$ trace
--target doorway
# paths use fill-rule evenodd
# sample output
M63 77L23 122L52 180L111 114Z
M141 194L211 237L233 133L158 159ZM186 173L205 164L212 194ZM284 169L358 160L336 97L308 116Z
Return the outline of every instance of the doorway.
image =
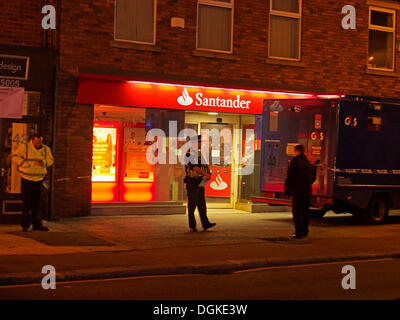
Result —
M21 196L21 176L17 170L16 164L12 162L12 155L21 143L28 143L30 134L37 132L38 124L33 121L9 119L0 119L0 150L1 148L0 165L1 170L0 179L0 216L4 218L11 215L17 215L21 214L22 205Z
M232 147L238 143L235 133L235 129L238 129L240 124L240 115L230 114L220 114L201 112L197 112L185 111L185 127L194 129L197 133L202 135L202 143L209 142L209 152L208 157L212 174L212 179L205 187L206 202L208 208L234 208L234 205L237 200L238 183L237 170L237 161L239 154L237 148ZM213 141L211 131L218 132L220 138Z

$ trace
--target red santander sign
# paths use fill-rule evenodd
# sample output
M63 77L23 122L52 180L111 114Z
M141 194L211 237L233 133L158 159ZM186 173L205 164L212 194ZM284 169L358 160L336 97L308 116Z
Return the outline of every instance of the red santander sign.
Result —
M263 99L299 99L309 98L312 96L307 94L285 93L267 91L245 90L183 85L150 82L132 81L121 81L87 78L80 78L79 82L77 102L80 103L113 105L118 106L127 106L153 108L168 109L195 110L199 111L218 112L244 113L251 114L262 114L263 103Z

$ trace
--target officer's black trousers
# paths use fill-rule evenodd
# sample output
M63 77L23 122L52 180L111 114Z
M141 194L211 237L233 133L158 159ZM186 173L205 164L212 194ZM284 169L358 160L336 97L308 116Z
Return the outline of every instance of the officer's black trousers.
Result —
M188 209L189 227L195 229L196 227L196 220L194 214L196 206L198 210L203 228L209 225L210 223L207 216L207 213L205 197L205 192L204 187L200 187L187 185L188 203Z
M38 181L36 182L32 181L22 178L21 181L22 208L22 219L21 226L28 228L30 225L30 217L29 213L31 212L31 221L34 228L38 228L42 226L39 214L40 210L41 192L42 181Z
M295 232L297 236L307 236L308 234L309 215L310 197L306 195L294 195L292 202L292 209L293 217L295 228Z

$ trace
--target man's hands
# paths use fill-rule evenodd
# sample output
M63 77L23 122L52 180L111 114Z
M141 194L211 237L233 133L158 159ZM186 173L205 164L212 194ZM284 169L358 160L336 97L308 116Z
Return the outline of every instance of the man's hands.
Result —
M202 175L208 180L212 179L211 178L211 173L207 172L203 172L205 171L203 170L199 167L196 166L192 169L197 173Z

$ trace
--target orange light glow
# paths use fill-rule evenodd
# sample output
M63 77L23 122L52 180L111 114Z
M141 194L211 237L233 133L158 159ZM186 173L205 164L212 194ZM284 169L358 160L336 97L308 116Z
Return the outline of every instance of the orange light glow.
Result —
M209 94L223 94L224 92L224 90L220 89L208 89L205 91Z
M123 183L122 189L122 193L121 197L123 202L147 202L152 201L155 199L155 195L153 193L154 183L152 182L137 182L135 183Z
M117 201L117 184L113 182L93 182L92 185L92 202L113 202Z
M139 88L144 89L149 89L153 87L153 85L152 84L136 83L134 85Z

